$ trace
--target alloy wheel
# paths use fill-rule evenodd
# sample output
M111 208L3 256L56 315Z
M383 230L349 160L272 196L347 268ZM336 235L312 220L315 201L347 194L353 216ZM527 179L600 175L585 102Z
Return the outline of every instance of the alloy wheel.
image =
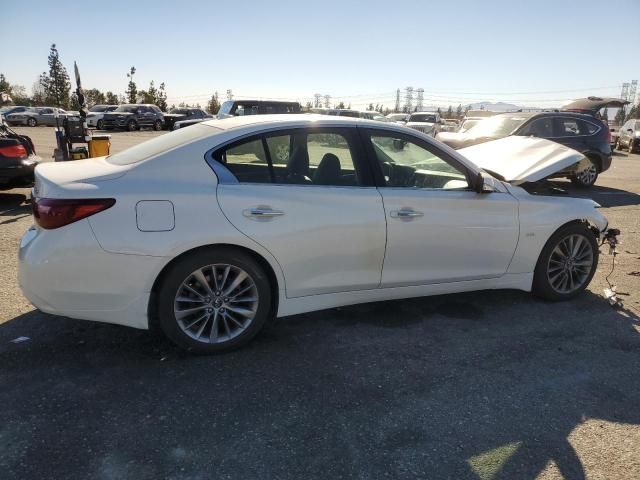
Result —
M597 177L597 169L595 165L591 164L590 166L581 172L579 172L576 176L580 182L584 185L592 185L595 181Z
M550 286L557 292L563 294L571 293L583 287L586 282L589 278L594 262L594 254L592 244L584 235L578 234L571 234L560 241L553 250L549 258L547 269L547 278Z
M197 341L210 344L224 343L238 336L250 326L258 309L258 292L255 282L248 273L239 267L227 264L215 264L200 268L191 273L182 283L178 289L174 301L174 314L179 327L185 334Z

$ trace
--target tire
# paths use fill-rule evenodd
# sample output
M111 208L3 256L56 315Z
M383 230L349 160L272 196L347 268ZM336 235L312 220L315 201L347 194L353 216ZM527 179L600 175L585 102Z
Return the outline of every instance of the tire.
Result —
M131 132L137 130L138 128L137 122L133 120L130 120L127 124L127 130Z
M202 250L188 255L169 267L158 290L156 308L160 328L171 341L194 354L210 354L226 352L247 344L259 332L271 315L272 289L267 274L255 259L240 250L226 247ZM212 276L212 266L216 267L216 278L223 283L217 291ZM241 301L232 301L234 295ZM240 279L239 286L233 286ZM203 281L209 284L208 290Z
M153 129L154 131L158 131L162 130L163 125L162 121L158 120L156 120L153 125Z
M635 153L636 151L636 149L634 147L634 139L632 136L629 140L628 148L628 152L631 154Z
M30 127L36 127L37 125L37 121L35 118L31 117L27 119L27 125Z
M575 175L570 178L572 184L579 188L588 188L592 187L595 183L598 177L598 169L596 164L590 159L591 164L588 168L581 172Z
M103 130L104 128L104 121L101 119L97 121L96 128L99 130Z
M562 301L570 299L582 292L589 284L597 268L599 253L596 237L585 223L573 222L558 229L548 240L540 255L535 269L532 290L534 295L547 300L556 301ZM573 245L573 251L567 256L567 248ZM566 289L562 289L565 277L566 279ZM570 282L574 282L570 289Z

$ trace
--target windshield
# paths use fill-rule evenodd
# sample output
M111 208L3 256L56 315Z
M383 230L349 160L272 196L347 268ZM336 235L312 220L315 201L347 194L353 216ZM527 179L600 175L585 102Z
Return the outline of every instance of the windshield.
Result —
M186 115L189 113L188 109L180 108L175 108L177 109L173 109L168 113L175 114L181 114Z
M233 106L233 101L225 101L220 108L218 113L221 114L229 114Z
M436 121L436 115L432 114L412 114L409 119L409 122L420 122L435 123Z
M107 161L116 165L127 165L134 164L158 155L172 150L180 146L184 145L200 138L211 137L223 130L216 127L202 125L195 125L189 128L175 130L169 133L159 136L107 157Z
M121 112L136 113L137 107L129 105L120 105L122 106L118 106L115 110L115 112Z
M507 136L526 121L529 117L519 116L506 116L498 115L481 120L475 125L469 129L466 130L470 135L494 137ZM467 128L465 121L465 129Z
M104 112L106 111L108 107L103 105L96 105L92 107L91 107L89 111L92 112Z

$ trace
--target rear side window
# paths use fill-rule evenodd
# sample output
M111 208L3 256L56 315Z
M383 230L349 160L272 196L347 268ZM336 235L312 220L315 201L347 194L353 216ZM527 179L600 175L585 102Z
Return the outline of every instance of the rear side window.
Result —
M598 132L600 128L596 125L592 123L585 121L580 120L579 123L581 132L584 132L581 134L588 135L592 135Z
M354 162L354 151L349 133L312 131L301 130L255 138L241 143L232 145L221 152L217 152L214 157L228 168L240 183L267 183L332 186L359 186L361 176L357 174Z
M528 126L524 127L520 135L531 136L542 138L548 138L554 136L553 131L553 119L550 117L543 117L534 120Z

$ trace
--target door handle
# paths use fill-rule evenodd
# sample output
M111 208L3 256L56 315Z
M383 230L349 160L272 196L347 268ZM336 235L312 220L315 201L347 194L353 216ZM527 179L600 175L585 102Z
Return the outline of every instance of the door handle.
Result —
M390 216L393 218L410 218L423 217L425 213L409 209L402 209L400 210L394 210L390 212Z
M275 210L268 208L249 208L251 209L244 210L242 214L246 217L267 218L281 216L285 214L284 211L279 210Z

